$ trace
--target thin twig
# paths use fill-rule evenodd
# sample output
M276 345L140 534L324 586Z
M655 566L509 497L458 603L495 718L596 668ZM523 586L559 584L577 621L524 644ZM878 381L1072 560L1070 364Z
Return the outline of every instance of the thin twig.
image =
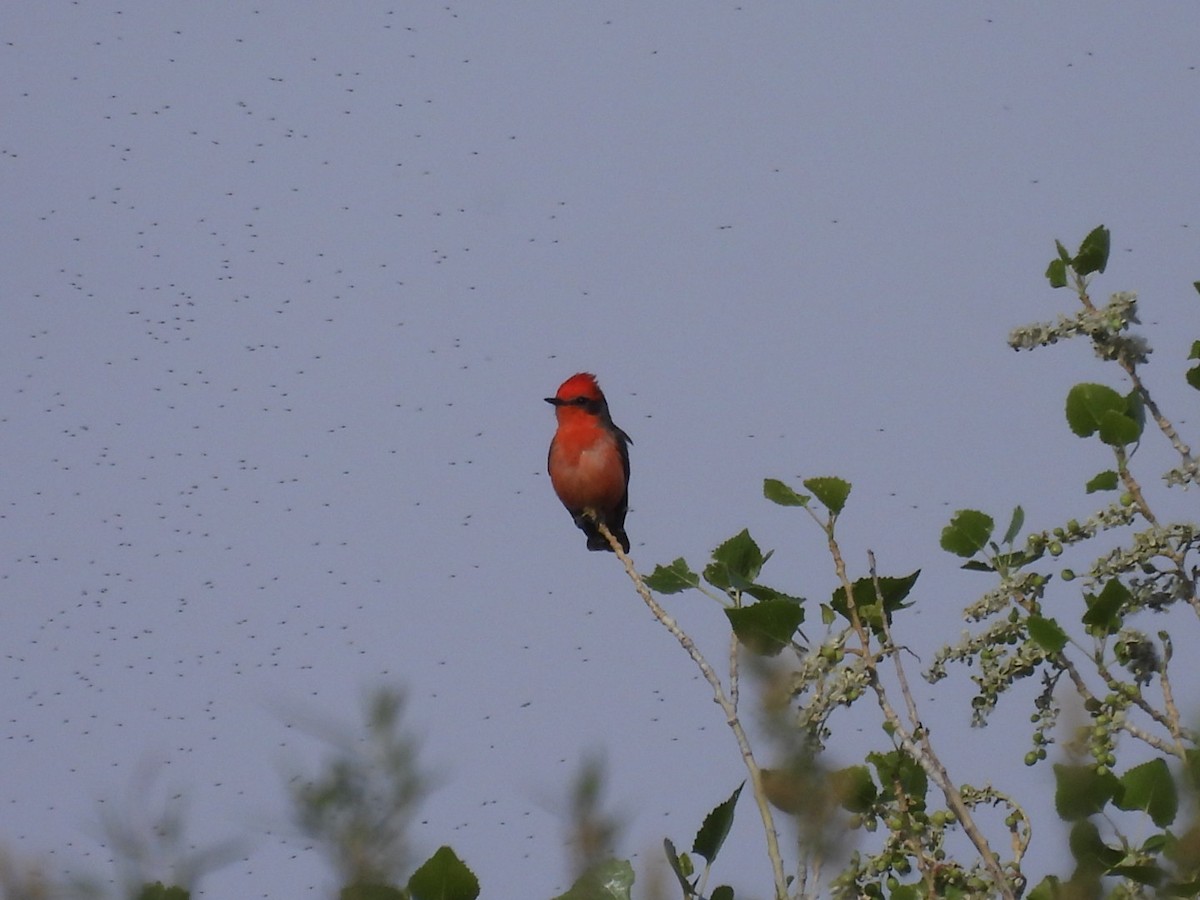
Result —
M637 592L657 620L664 626L696 664L713 691L714 699L725 713L727 723L734 735L749 775L754 796L763 822L768 854L771 862L777 900L787 900L787 882L772 813L763 788L762 772L755 759L751 745L739 718L735 704L726 693L719 677L690 637L680 627L673 617L658 603L637 572L631 559L624 551L614 535L602 521L595 519L596 526L621 561Z
M920 727L907 683L902 677L902 691L910 705L910 712L919 731L915 741L892 705L878 676L877 665L870 652L867 632L862 626L853 595L853 589L840 548L835 539L831 521L824 526L838 577L846 596L846 603L863 641L862 653L871 674L870 683L882 712L903 747L940 789L950 809L957 816L959 823L978 852L1000 895L1009 900L1016 900L1016 896L997 857L975 822L968 806L932 747L925 729ZM883 607L882 593L872 564L872 576L880 608L880 615L886 629L886 611ZM902 676L902 667L896 650L885 630L889 652Z
M1184 735L1180 724L1181 720L1180 713L1175 701L1172 687L1168 672L1168 666L1173 654L1173 647L1169 634L1163 632L1161 636L1163 647L1163 660L1159 676L1161 688L1169 721L1169 729L1176 743L1177 753L1180 759L1186 759L1186 749L1184 743Z

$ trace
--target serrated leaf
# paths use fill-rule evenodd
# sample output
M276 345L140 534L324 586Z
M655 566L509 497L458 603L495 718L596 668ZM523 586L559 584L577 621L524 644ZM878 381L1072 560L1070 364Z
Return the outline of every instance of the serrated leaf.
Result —
M994 520L983 512L968 509L957 511L949 524L942 530L940 544L943 549L965 559L973 556L986 545L994 529Z
M960 566L961 569L970 571L991 572L995 571L995 566L989 562L978 560L969 560Z
M744 588L744 592L759 601L772 600L784 600L796 604L800 604L804 602L804 598L787 594L765 585L759 584L753 584Z
M1076 256L1072 262L1072 266L1081 277L1096 272L1104 273L1110 252L1111 237L1109 230L1102 225L1096 228L1085 237Z
M1123 625L1121 611L1131 598L1130 591L1118 580L1114 578L1108 581L1098 595L1085 594L1085 600L1088 607L1081 620L1084 625L1100 629L1106 634L1115 634Z
M448 846L442 846L410 876L407 888L413 900L476 900L479 894L479 884L476 877Z
M739 642L751 652L763 656L775 656L789 644L797 629L804 620L804 610L800 605L789 600L776 599L760 601L742 608L726 607L724 611Z
M1086 483L1085 487L1086 493L1115 490L1119 485L1118 475L1115 471L1107 470L1099 473Z
M799 494L780 480L768 478L764 479L763 492L765 498L779 505L786 506L806 506L810 499L807 495Z
M1200 340L1198 340L1193 342L1187 358L1190 359L1200 359ZM1196 283L1200 285L1200 282Z
M880 614L879 602L874 581L870 576L859 579L852 583L852 591L859 618L877 634L882 632L883 621ZM879 592L883 600L883 609L889 624L895 611L911 605L903 603L920 575L920 569L906 577L879 577ZM831 598L830 606L844 618L851 621L845 588L838 587Z
M1068 394L1066 404L1066 415L1068 423L1073 433L1080 437L1089 437L1101 428L1101 421L1106 413L1116 413L1124 415L1127 405L1125 399L1116 391L1105 385L1090 383L1080 383L1072 387Z
M803 481L804 486L835 516L841 513L851 491L851 484L843 479L835 477L814 477Z
M732 588L741 589L753 583L759 573L766 558L747 530L743 530L723 543L712 552L712 562L705 568L704 577L709 583L723 590Z
M673 594L697 587L699 583L699 576L691 571L685 559L680 556L668 566L657 565L652 573L643 576L643 581L651 590L661 594Z
M1065 821L1084 819L1101 811L1112 798L1120 786L1115 776L1107 772L1100 775L1092 765L1055 764L1053 767L1056 781L1055 802L1056 813Z
M1185 375L1185 378L1188 384L1195 389L1200 390L1200 366L1196 366L1188 370Z
M710 812L698 832L693 845L692 852L705 858L710 865L714 861L732 826L737 801L744 786L744 782L735 789L730 797Z
M1054 619L1037 616L1030 616L1028 620L1029 637L1044 650L1051 654L1060 652L1068 641L1068 636Z
M1049 264L1045 272L1045 276L1048 280L1051 287L1055 289L1065 287L1067 284L1066 263L1060 259L1054 259Z
M1178 795L1175 782L1165 761L1159 757L1127 770L1120 778L1121 790L1117 793L1114 804L1123 810L1140 810L1147 813L1157 827L1166 828L1174 821L1178 808Z
M1070 265L1072 258L1070 253L1067 249L1062 243L1062 242L1056 239L1055 244L1059 259L1064 263Z
M635 879L633 868L628 861L612 859L593 865L577 880L567 892L554 899L556 900L630 900L632 886Z
M1007 529L1001 543L1011 545L1019 533L1024 523L1025 518L1023 508L1018 504L1014 509Z

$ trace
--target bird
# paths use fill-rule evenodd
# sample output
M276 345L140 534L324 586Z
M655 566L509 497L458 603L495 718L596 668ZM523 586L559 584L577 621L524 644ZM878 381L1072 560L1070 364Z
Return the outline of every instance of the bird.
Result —
M601 551L613 549L597 527L597 521L602 522L617 539L627 554L630 546L624 525L628 507L628 486L630 467L628 447L632 442L627 434L613 423L605 397L594 375L582 371L562 382L554 397L545 398L555 409L557 428L549 449L547 468L554 490L578 527L586 533L588 550Z

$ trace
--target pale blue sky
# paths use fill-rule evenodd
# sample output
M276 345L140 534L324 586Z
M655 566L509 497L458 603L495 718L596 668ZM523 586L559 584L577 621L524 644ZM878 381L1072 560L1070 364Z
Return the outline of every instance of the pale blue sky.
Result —
M1072 244L1101 221L1114 231L1114 256L1099 291L1139 290L1162 392L1195 408L1177 377L1196 326L1200 7L1190 4L630 4L55 3L0 10L0 200L6 213L0 341L0 546L0 845L69 873L111 874L93 834L97 800L122 796L139 765L162 766L163 782L189 795L197 840L258 834L254 852L201 882L203 897L326 896L332 880L315 852L285 840L279 769L311 763L315 745L287 725L297 708L353 724L363 690L380 683L406 685L430 761L446 779L427 805L423 850L449 842L481 876L485 897L549 896L566 888L556 804L584 750L608 748L615 806L630 817L625 852L654 857L664 835L686 845L702 817L742 779L736 750L692 665L648 616L610 555L590 554L551 492L543 468L554 417L541 399L576 370L597 373L617 422L634 437L629 532L640 569L684 555L698 567L714 544L745 527L776 553L767 581L820 600L834 585L815 530L760 498L761 478L838 474L855 483L844 531L856 566L871 546L887 571L926 570L907 639L925 653L958 635L957 609L988 585L960 574L936 541L952 509L979 505L1002 517L1019 501L1035 527L1090 508L1079 485L1106 461L1062 424L1062 397L1072 381L1105 376L1081 346L1019 357L1004 345L1009 328L1070 308L1040 277L1057 236ZM747 806L721 873L751 897L768 889ZM723 616L698 600L672 600L681 620L719 653ZM966 727L968 683L938 689L944 732ZM1043 792L1045 774L996 761L998 783ZM995 730L952 738L966 755L997 743ZM851 728L838 748L851 760L877 739Z

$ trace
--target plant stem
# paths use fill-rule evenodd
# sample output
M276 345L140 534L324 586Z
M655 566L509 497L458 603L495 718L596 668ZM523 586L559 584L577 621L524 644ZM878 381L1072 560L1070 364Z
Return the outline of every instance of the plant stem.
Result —
M756 762L751 745L739 718L736 702L727 695L719 677L690 637L680 627L671 615L658 603L637 572L631 559L622 549L619 543L603 522L596 520L597 527L621 561L637 592L654 616L676 640L696 664L713 691L714 699L725 714L727 723L734 735L749 775L753 792L763 824L769 856L773 872L776 900L787 900L787 884L777 831L763 786L761 769Z
M915 704L896 648L887 629L887 617L872 554L871 559L871 574L875 587L886 643L882 653L892 657L912 725L911 730L906 727L890 701L879 677L877 658L870 651L869 634L861 622L853 595L853 589L841 551L833 532L833 517L824 527L838 578L845 593L848 610L863 643L862 652L871 676L870 683L882 713L905 750L922 768L941 791L949 808L957 817L959 823L979 854L994 883L998 895L1008 900L1016 900L1016 895L999 861L982 832L974 821L970 808L932 747L927 731L920 722Z

